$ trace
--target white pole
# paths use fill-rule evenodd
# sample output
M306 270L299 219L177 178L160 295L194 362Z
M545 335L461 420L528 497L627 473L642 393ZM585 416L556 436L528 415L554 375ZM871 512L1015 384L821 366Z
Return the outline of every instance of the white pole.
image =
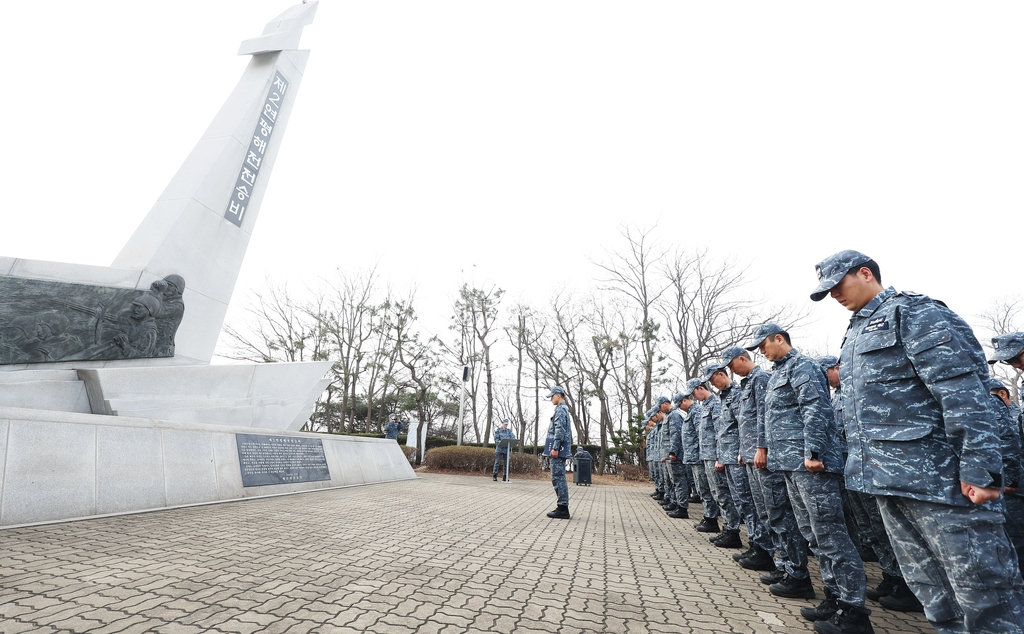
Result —
M469 366L463 366L462 381L462 387L460 395L460 406L458 422L457 446L461 446L464 432L464 408L466 396L466 383L469 372Z

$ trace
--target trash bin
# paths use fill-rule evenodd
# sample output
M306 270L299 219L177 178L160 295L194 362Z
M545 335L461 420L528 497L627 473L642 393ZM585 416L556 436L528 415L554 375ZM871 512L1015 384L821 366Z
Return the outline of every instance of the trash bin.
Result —
M580 449L574 456L573 460L575 467L573 481L577 486L582 484L588 486L592 485L592 465L593 459L590 453Z

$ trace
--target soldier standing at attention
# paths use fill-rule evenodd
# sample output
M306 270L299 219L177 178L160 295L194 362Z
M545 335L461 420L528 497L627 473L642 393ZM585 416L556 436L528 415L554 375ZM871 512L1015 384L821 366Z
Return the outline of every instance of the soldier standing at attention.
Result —
M737 376L742 376L739 417L740 449L739 460L747 469L755 507L763 523L769 528L775 549L775 570L760 577L761 582L769 585L780 582L787 575L794 580L808 579L807 558L807 543L801 534L790 502L783 473L767 469L767 446L765 438L765 395L770 374L754 363L749 353L741 347L732 347L723 351L721 362Z
M826 375L815 360L801 354L791 344L789 334L777 324L768 323L758 327L745 349L757 348L775 367L767 385L765 398L766 416L767 465L770 470L783 471L790 500L801 532L816 554L826 591L826 598L817 608L801 608L801 615L814 622L814 630L820 634L869 634L873 632L865 602L866 581L863 563L847 531L842 505L839 482L843 468L837 427L834 416ZM810 580L793 580L788 577L769 588L776 596L813 598L814 592Z
M746 552L734 554L734 560L746 569L772 571L776 569L775 563L769 552L774 547L766 526L761 521L754 504L751 483L745 466L740 459L739 413L741 400L741 391L724 371L726 366L720 364L710 377L710 382L719 392L722 404L717 437L719 462L715 466L718 471L720 466L726 477L733 504L746 526L750 545Z
M516 438L515 433L509 429L509 420L506 418L502 420L501 427L494 432L494 438L496 447L492 478L496 482L499 471L502 473L502 481L506 480L504 473L505 465L507 465L509 458L509 449L496 446L503 440Z
M742 544L739 535L740 517L732 501L724 470L718 471L715 465L720 463L718 453L717 432L721 409L721 402L718 396L712 393L705 384L717 367L711 364L702 370L701 384L693 391L693 395L701 404L698 427L700 447L700 454L711 489L723 517L723 532L710 541L717 546L725 548L741 548Z
M666 448L668 457L666 463L675 494L676 508L666 511L669 517L680 519L688 519L689 493L689 480L684 477L684 473L689 470L689 465L685 465L683 461L682 429L684 422L684 411L680 409L680 404L685 398L683 394L677 394L672 400L673 409L668 414L666 424L669 431L669 437Z
M847 402L849 457L846 469L847 487L874 495L906 581L923 605L926 617L938 632L1004 633L1024 631L1024 588L1018 564L1002 524L1002 453L998 427L984 383L988 373L981 347L964 320L940 303L923 296L882 287L878 264L860 252L849 250L834 254L816 265L819 284L810 297L816 302L828 295L853 313L841 350L841 377Z
M684 389L683 399L680 403L680 408L684 413L681 437L684 463L690 466L696 488L703 503L703 515L701 521L694 526L698 532L720 533L718 519L720 510L712 493L703 462L700 456L700 448L699 423L701 406L693 400L693 392L701 383L699 377L688 381Z
M651 408L644 415L646 421L644 429L645 438L643 445L645 452L645 457L651 479L655 486L655 490L651 497L658 501L664 500L664 492L661 487L656 467L655 452L656 447L655 428L656 423L655 414L658 408Z
M866 590L866 597L881 604L887 609L905 612L923 612L923 607L910 590L904 579L876 503L874 496L843 487L843 504L848 527L851 521L855 523L863 548L868 548L875 554L884 578L876 588ZM845 405L841 388L839 359L833 355L818 359L819 363L826 372L830 386L834 389L832 402L839 431L843 439L843 465L847 460ZM855 533L851 531L851 539Z
M566 478L565 461L571 454L572 439L569 412L565 402L565 391L559 385L551 388L550 392L547 397L555 407L548 429L546 446L549 446L550 468L552 482L557 498L557 508L547 513L547 517L561 519L571 519L568 507L569 493Z
M385 439L391 439L397 441L399 433L405 431L404 425L399 420L397 414L391 413L388 418L389 418L388 422L385 424L384 429Z
M657 399L656 406L656 418L655 435L657 439L656 446L655 461L665 498L659 502L667 513L677 509L675 490L674 486L670 478L668 460L670 433L667 419L668 413L671 409L671 401L666 397L662 396Z

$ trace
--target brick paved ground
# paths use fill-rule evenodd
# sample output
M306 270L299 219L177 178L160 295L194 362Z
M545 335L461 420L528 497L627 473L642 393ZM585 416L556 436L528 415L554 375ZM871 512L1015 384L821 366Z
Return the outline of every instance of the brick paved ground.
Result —
M427 475L419 480L6 531L0 533L0 632L378 632L382 633L555 632L811 632L811 625L799 618L798 609L816 602L775 599L756 578L692 529L693 521L668 519L643 488L611 486L571 487L571 522L544 518L555 500L549 481L492 482L489 478ZM875 632L932 632L921 616L888 612L875 605ZM872 563L868 582L877 584L880 572Z

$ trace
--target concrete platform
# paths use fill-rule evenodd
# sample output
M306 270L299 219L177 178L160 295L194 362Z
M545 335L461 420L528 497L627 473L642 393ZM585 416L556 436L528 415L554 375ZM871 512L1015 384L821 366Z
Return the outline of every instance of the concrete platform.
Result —
M572 521L548 520L543 514L555 504L549 481L492 482L490 478L426 475L423 479L44 526L0 531L0 632L181 633L219 632L458 633L485 632L634 633L657 632L811 633L811 624L799 618L799 608L817 602L773 598L753 573L742 569L692 528L693 521L668 519L644 488L618 486L570 487ZM932 632L922 616L889 612L872 604L874 629L878 634ZM878 568L869 563L869 584L880 580ZM820 576L811 572L820 595Z

